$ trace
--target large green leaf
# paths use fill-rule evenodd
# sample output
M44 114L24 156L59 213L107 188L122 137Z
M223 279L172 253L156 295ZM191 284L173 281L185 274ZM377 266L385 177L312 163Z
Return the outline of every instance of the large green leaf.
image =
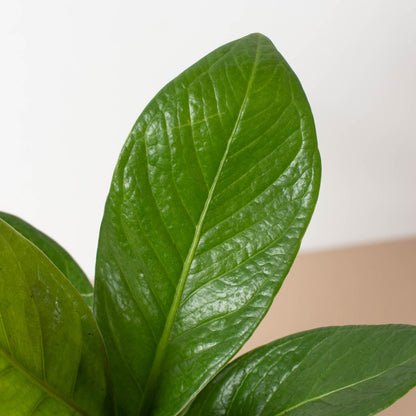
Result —
M192 405L187 415L192 416L221 415L236 416L305 416L371 416L392 404L416 384L416 327L404 325L385 325L383 326L359 326L322 328L293 335L253 350L228 365L200 394Z
M55 241L43 233L20 218L10 214L0 211L0 217L40 249L70 281L75 286L89 306L92 308L93 300L93 287L85 274L68 252Z
M101 228L97 259L95 303L96 316L108 348L118 397L120 415L176 415L238 350L252 333L268 309L294 259L317 198L320 176L320 163L311 111L298 79L270 41L262 35L255 34L230 43L216 50L188 69L159 92L138 119L123 149L114 174Z
M0 415L9 416L76 416L110 416L115 414L111 380L108 361L102 339L91 311L76 290L62 274L41 251L0 218Z

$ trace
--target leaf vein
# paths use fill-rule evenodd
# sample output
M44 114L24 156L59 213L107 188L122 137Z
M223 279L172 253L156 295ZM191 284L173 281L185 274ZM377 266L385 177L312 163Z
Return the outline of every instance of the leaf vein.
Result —
M237 264L232 268L223 273L220 274L209 280L204 282L204 283L197 287L191 292L190 292L182 302L182 304L186 303L195 293L203 287L229 274L251 260L253 260L258 256L264 252L275 244L279 241L285 236L288 235L288 231L292 226L298 218L298 215L303 206L300 206L294 215L292 219L285 229L283 229L279 235L269 243L253 254L249 256L241 262ZM308 192L308 188L304 193Z
M215 228L224 223L240 212L249 207L249 205L255 201L263 195L271 188L277 184L279 179L285 171L291 167L293 163L293 160L278 177L273 182L247 202L246 204L235 211L213 226L206 230L205 230L203 235L205 235L210 231ZM221 245L228 241L232 240L237 236L242 234L247 230L253 227L261 222L270 215L266 213L267 214L259 219L248 226L242 229L225 240L222 241L206 250L199 250L195 257L200 257L205 253L210 251L216 247ZM294 183L300 179L307 171L311 169L309 166L305 171L301 173ZM296 199L301 199L306 193L306 191ZM295 199L291 200L295 202Z
M377 378L385 374L394 369L403 366L416 359L412 357L404 361L393 367L391 367L376 374L353 383L338 388L322 394L318 396L307 399L297 404L292 406L289 408L284 410L275 416L282 416L304 405L320 400L344 390L351 389L355 388L361 384L362 384Z
M193 260L197 246L199 242L202 228L207 212L212 200L214 192L223 168L227 159L230 147L238 130L239 125L246 108L248 98L248 94L250 90L258 60L259 44L258 43L250 77L247 86L246 93L241 105L233 130L227 143L227 147L221 160L215 177L208 194L207 199L196 228L194 237L186 258L184 264L177 288L165 326L157 348L151 371L148 380L142 404L140 411L144 414L147 413L152 401L155 388L169 339L173 325L180 303L182 295L191 264Z

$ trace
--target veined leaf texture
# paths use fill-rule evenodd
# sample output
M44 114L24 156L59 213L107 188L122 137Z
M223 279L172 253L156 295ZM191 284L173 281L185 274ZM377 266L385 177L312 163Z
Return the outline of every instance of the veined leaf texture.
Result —
M109 352L121 415L174 415L181 411L238 350L252 333L268 309L295 257L317 199L320 177L320 162L311 110L298 79L270 41L262 35L254 34L223 46L206 56L164 87L149 104L137 121L123 149L113 177L100 233L96 273L95 312Z

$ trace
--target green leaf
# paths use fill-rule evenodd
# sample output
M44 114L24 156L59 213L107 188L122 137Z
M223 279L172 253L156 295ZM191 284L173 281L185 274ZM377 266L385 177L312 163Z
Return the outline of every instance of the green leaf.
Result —
M123 149L115 171L102 222L97 258L95 304L95 313L109 352L121 415L177 415L248 339L268 309L294 259L317 199L320 176L320 163L311 111L298 79L270 41L260 34L254 34L228 44L216 50L192 66L162 89L139 117Z
M251 415L276 416L368 416L373 415L392 404L416 384L416 327L404 325L385 325L381 326L354 326L321 328L293 335L268 344L247 353L230 364L202 391L186 414L190 416L222 415L235 416Z
M53 416L110 416L115 414L111 380L108 361L102 339L91 311L76 290L62 274L40 250L0 218L0 415L11 416L28 416L32 415Z
M55 265L74 286L79 292L88 305L92 308L93 304L93 288L90 281L80 267L65 249L52 239L20 218L10 214L0 211L0 217L40 249Z

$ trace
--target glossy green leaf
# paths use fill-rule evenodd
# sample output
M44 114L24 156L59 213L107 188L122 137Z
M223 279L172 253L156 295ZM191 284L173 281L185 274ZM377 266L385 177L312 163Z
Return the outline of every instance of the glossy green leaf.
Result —
M298 79L270 41L262 35L254 34L225 45L196 63L162 89L139 117L123 149L115 171L102 222L97 259L95 303L96 316L108 348L121 415L174 415L179 413L187 404L237 351L252 333L268 309L293 261L317 199L320 176L320 163L311 111Z
M0 218L0 415L9 416L110 416L115 414L111 380L108 361L102 339L91 311L76 290L62 274L40 250Z
M80 293L88 305L92 308L93 302L93 287L85 274L68 252L55 241L43 233L20 218L10 214L0 211L0 217L40 249L70 281Z
M386 325L382 326L357 326L321 328L296 334L279 340L251 351L230 364L202 391L186 414L190 416L222 415L233 416L364 416L374 415L391 404L416 385L416 327L404 325Z

